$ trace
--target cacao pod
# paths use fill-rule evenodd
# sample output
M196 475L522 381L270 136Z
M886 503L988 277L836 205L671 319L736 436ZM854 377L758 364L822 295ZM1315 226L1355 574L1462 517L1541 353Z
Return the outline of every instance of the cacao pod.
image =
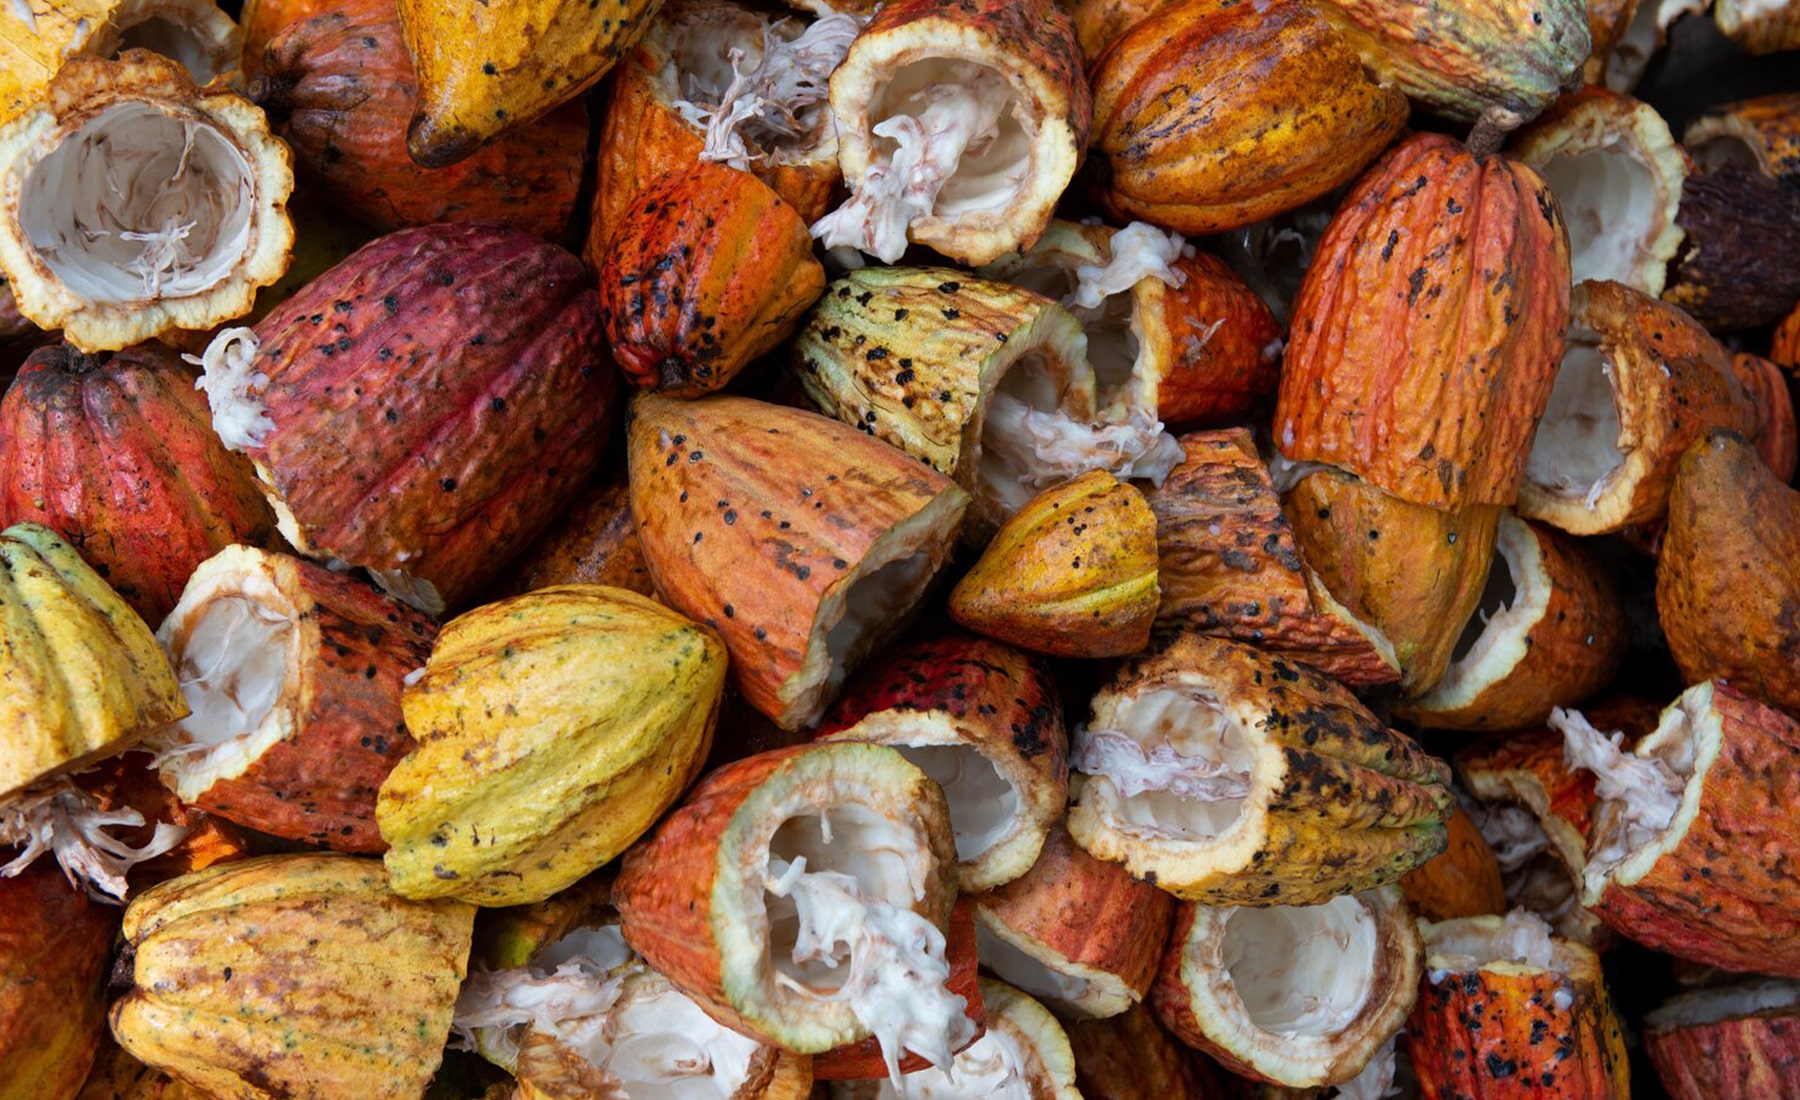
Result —
M1532 169L1496 154L1479 154L1440 134L1418 134L1391 151L1353 186L1320 243L1295 304L1273 428L1277 446L1287 458L1332 463L1400 499L1454 512L1473 504L1512 504L1524 476L1526 449L1550 396L1569 312L1570 273L1567 234L1553 194Z
M575 208L588 132L585 104L573 101L531 123L514 128L454 165L433 170L418 167L406 148L406 128L416 101L417 84L393 0L338 0L327 10L291 23L270 38L249 92L293 152L296 170L311 193L329 200L339 212L381 232L437 222L492 220L550 240L559 240Z
M0 405L0 526L21 522L39 523L59 531L147 623L159 623L173 607L190 575L201 562L232 543L267 544L276 532L248 461L227 451L212 432L206 400L194 390L194 374L161 344L147 343L120 353L90 355L63 344L44 348L29 358Z
M268 130L263 114L241 96L221 86L198 87L181 65L136 48L114 60L80 57L68 61L27 111L0 127L0 262L22 314L44 329L61 328L68 342L85 351L121 349L172 328L203 329L246 313L260 288L276 282L287 268L294 237L284 206L294 185L288 150ZM161 176L160 186L120 187L118 180Z
M595 298L574 255L523 233L484 222L406 229L377 239L325 273L251 329L229 328L207 350L202 384L211 399L214 428L227 446L251 457L284 537L304 555L366 567L386 589L431 614L463 606L547 525L573 490L586 482L601 459L618 380L601 347Z

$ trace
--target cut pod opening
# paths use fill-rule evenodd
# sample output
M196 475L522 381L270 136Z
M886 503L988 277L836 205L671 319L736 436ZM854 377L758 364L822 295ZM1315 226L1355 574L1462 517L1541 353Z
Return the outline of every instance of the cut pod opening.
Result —
M1002 514L1011 515L1042 490L1073 476L1084 457L1078 452L1084 426L1062 411L1065 396L1061 373L1044 353L1034 351L1021 356L999 380L982 424L980 439L979 484L983 497L997 504Z
M835 134L828 102L830 74L836 69L863 24L859 17L841 13L827 14L809 25L796 18L779 18L728 4L687 4L669 13L667 30L660 32L668 57L658 75L673 108L703 134L703 158L748 171L750 160L766 159L777 165L815 160L835 147Z
M1193 251L1183 238L1138 221L1113 232L1056 221L1029 251L1005 257L979 270L984 277L1001 280L1059 302L1080 321L1087 336L1087 357L1095 376L1099 406L1105 416L1118 418L1141 406L1153 414L1155 394L1152 381L1138 376L1147 369L1154 371L1155 364L1144 364L1139 302L1135 287L1149 277L1171 286L1183 286L1187 274L1173 264Z
M814 904L855 934L863 932L868 902L909 909L915 898L911 874L903 854L914 846L911 835L881 814L857 805L840 805L787 819L776 831L769 845L770 877L778 880L787 868L803 863L802 876L828 874L847 876L855 883L845 889L857 896L853 899L830 898ZM834 944L826 955L806 961L795 961L796 947L802 937L802 907L809 904L789 890L783 893L764 892L769 924L769 947L773 968L786 987L806 995L829 996L838 992L849 978L849 944Z
M567 1047L616 1082L617 1094L637 1100L731 1100L751 1076L752 1064L763 1047L758 1042L722 1026L658 973L645 968L633 970L622 982L618 1001L604 1014L590 1019L568 1034Z
M152 738L164 776L173 779L176 793L183 801L193 802L217 781L241 776L266 750L292 733L292 718L281 704L293 689L302 662L300 631L292 604L273 582L258 573L216 576L208 591L187 593L158 634L175 667L178 683L191 713L174 726Z
M1345 895L1318 906L1234 909L1227 918L1222 949L1225 969L1247 1016L1259 1029L1280 1035L1326 1038L1350 1026L1367 1006L1375 976L1379 939L1375 918L1356 896Z
M1788 1017L1800 1010L1800 983L1775 979L1756 979L1719 987L1697 990L1679 995L1647 1014L1644 1022L1652 1029L1701 1026L1761 1013L1779 1013Z
M1508 906L1525 909L1547 921L1562 937L1580 942L1588 932L1579 904L1580 884L1578 871L1567 864L1533 810L1524 805L1510 802L1474 804L1470 811L1482 836L1494 852L1502 877Z
M1616 872L1634 882L1686 828L1680 821L1684 807L1693 813L1686 791L1699 764L1704 741L1715 754L1722 737L1719 717L1713 709L1713 685L1709 680L1687 690L1663 713L1657 729L1629 750L1621 748L1623 733L1599 731L1578 712L1559 708L1550 716L1550 726L1564 735L1567 766L1595 774L1598 803L1594 816L1584 882L1590 895Z
M892 264L906 251L909 226L928 218L955 220L1000 213L1011 203L1032 168L1033 142L1011 82L993 67L966 60L939 57L918 59L899 66L875 92L868 109L870 163L849 200L813 225L812 232L827 248L852 247Z
M579 959L585 960L602 973L608 972L630 960L635 955L625 942L619 925L614 923L576 929L548 945L532 957L531 965L539 970L552 971L566 963Z
M1656 173L1629 142L1615 141L1604 146L1550 159L1540 171L1559 202L1568 231L1573 284L1596 279L1613 280L1640 287L1639 271L1652 246L1663 234L1668 216Z
M1226 837L1240 825L1251 789L1256 747L1250 737L1211 695L1191 689L1157 687L1120 705L1113 729L1080 729L1070 763L1112 797L1102 801L1102 813L1111 827L1134 835L1190 841L1212 841Z
M1083 264L1083 257L1060 250L1031 253L1004 264L992 265L982 271L1010 284L1065 304L1081 323L1087 336L1087 359L1094 372L1100 407L1105 407L1129 385L1137 371L1140 347L1134 296L1127 290L1107 294L1098 306L1087 308L1067 305L1081 286L1077 271Z
M1745 139L1728 131L1714 131L1704 139L1695 141L1690 130L1688 143L1684 146L1703 171L1710 173L1726 168L1733 167L1756 173L1769 174L1765 163L1757 148Z
M214 746L258 729L279 700L294 632L290 618L254 600L239 596L226 596L210 602L196 617L184 642L178 666L179 683L192 712L181 724L192 740Z
M1466 705L1488 687L1503 680L1527 655L1529 634L1547 612L1554 587L1545 570L1537 533L1510 513L1502 513L1497 529L1495 549L1479 603L1453 648L1451 660L1437 684L1416 704L1423 713L1445 713Z
M1178 981L1193 1023L1173 1017L1183 1039L1197 1045L1203 1041L1224 1049L1260 1079L1295 1088L1318 1089L1354 1078L1401 1025L1413 1004L1420 975L1419 940L1412 915L1397 887L1337 897L1316 906L1196 907L1183 915L1189 923L1179 956ZM1160 985L1159 999L1176 991Z
M1621 428L1609 358L1601 347L1601 336L1594 329L1573 323L1547 406L1540 422L1526 462L1526 478L1544 491L1569 498L1582 499L1591 511L1626 458L1618 445Z
M949 807L959 861L975 860L1017 830L1021 821L1022 800L1014 784L1005 777L990 758L970 745L891 743L894 748L943 788Z
M1089 361L1094 371L1099 400L1103 408L1119 400L1130 387L1138 371L1141 343L1137 326L1137 313L1134 296L1129 291L1108 295L1090 316L1083 318L1088 340Z
M1041 959L1018 946L995 930L984 920L978 920L976 926L977 953L981 965L1011 985L1035 997L1051 1001L1080 1003L1089 992L1092 985L1086 979L1053 968Z
M1590 920L1580 906L1581 885L1577 873L1552 852L1545 850L1535 855L1504 882L1508 904L1530 911L1548 922L1559 936L1580 942L1591 933Z
M117 46L107 55L114 58L128 50L141 48L178 62L186 69L197 85L205 85L222 71L217 53L194 28L166 17L154 15L121 29Z
M936 201L921 213L950 219L1004 208L1029 170L1031 143L1013 87L1003 74L989 66L960 59L926 58L899 67L878 92L869 112L876 140L877 163L892 165L905 140L893 135L907 131L936 135L945 152L942 160L924 158L912 172L914 186L935 187Z
M203 294L231 275L249 248L256 170L235 140L196 114L174 114L145 102L116 103L83 122L27 172L21 186L20 225L41 262L72 292L96 304L126 304Z
M879 536L859 560L832 579L818 578L825 585L813 614L802 666L778 686L778 696L783 708L775 720L786 729L797 730L812 724L858 665L911 621L951 550L967 500L960 492L943 491Z
M1090 471L1106 470L1122 480L1146 478L1158 485L1186 454L1148 410L1137 409L1127 418L1111 420L1078 417L1069 410L1067 368L1035 350L1020 357L1000 379L981 423L978 490L984 503L1002 518L1012 515L1042 491ZM1135 367L1135 360L1122 365L1128 382ZM1122 366L1116 359L1107 368L1116 372ZM1130 298L1122 297L1128 312Z
M1656 53L1661 49L1667 38L1667 30L1681 15L1698 14L1706 10L1706 0L1639 0L1630 22L1616 44L1606 66L1605 77L1606 88L1616 92L1628 92L1635 86Z
M855 581L845 595L842 616L826 630L825 649L831 668L826 681L827 694L834 693L842 684L850 669L866 658L885 637L893 624L902 619L915 607L936 572L930 553L921 551L883 565Z
M953 1070L930 1067L907 1075L899 1086L891 1080L879 1081L875 1093L877 1100L1030 1100L1043 1094L1039 1083L1045 1074L1034 1052L1012 1034L1007 1021L995 1018L979 1038L955 1056Z
M1517 589L1507 555L1503 552L1496 552L1491 562L1487 578L1476 608L1452 650L1452 661L1464 661L1485 636L1494 618L1506 616L1517 596Z
M1422 934L1432 981L1441 981L1448 973L1473 971L1494 963L1512 963L1568 974L1571 965L1567 949L1552 939L1552 927L1536 913L1514 908L1502 918L1467 918L1423 925Z
M945 1066L976 1031L964 1012L965 1000L946 989L950 973L944 934L911 906L926 895L924 883L915 880L909 858L919 844L912 831L868 808L854 804L839 804L794 814L778 825L769 842L762 900L767 922L768 957L776 988L805 1001L842 1003L877 1041L894 1079L904 1050L914 1052L934 1065Z

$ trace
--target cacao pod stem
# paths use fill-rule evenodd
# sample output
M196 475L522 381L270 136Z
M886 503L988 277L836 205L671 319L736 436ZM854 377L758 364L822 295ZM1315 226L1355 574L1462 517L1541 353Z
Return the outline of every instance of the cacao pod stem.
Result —
M1499 151L1509 133L1521 125L1524 120L1517 112L1491 105L1482 113L1473 126L1465 144L1472 154L1483 159Z

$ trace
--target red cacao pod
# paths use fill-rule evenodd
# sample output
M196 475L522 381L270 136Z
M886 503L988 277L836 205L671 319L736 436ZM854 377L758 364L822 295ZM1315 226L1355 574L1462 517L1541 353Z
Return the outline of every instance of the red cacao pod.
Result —
M214 424L226 444L251 456L289 543L306 555L366 567L391 592L432 613L464 605L549 523L594 474L608 429L618 376L604 357L596 300L574 255L523 233L486 222L406 229L378 239L335 266L250 329L229 329L207 350L204 384L213 398Z
M227 451L211 430L207 402L194 388L194 375L163 344L149 343L121 352L89 355L63 343L42 348L28 359L0 405L0 527L22 522L41 523L63 534L141 617L154 626L174 606L191 572L204 560L231 543L267 543L275 528L248 461Z

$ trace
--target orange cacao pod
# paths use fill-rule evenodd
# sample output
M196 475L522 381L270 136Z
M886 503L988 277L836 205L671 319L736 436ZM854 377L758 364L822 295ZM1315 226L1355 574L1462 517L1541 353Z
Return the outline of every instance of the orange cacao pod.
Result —
M1551 392L1569 314L1570 266L1567 234L1553 194L1534 170L1495 154L1482 155L1443 135L1419 134L1396 148L1354 185L1319 245L1295 306L1275 418L1276 443L1289 458L1332 463L1405 500L1454 511L1475 504L1511 504L1517 496L1529 442Z
M825 287L824 267L814 258L805 223L774 191L752 175L719 164L702 163L685 173L669 176L628 206L606 252L599 279L601 317L616 360L633 384L682 396L699 396L723 387L747 362L784 342Z
M1368 77L1354 51L1313 6L1285 1L1255 5L1222 4L1214 0L1192 0L1162 9L1125 33L1093 64L1095 165L1100 201L1116 217L1143 219L1187 233L1209 233L1241 227L1299 206L1345 183L1390 141L1406 119L1406 97Z

